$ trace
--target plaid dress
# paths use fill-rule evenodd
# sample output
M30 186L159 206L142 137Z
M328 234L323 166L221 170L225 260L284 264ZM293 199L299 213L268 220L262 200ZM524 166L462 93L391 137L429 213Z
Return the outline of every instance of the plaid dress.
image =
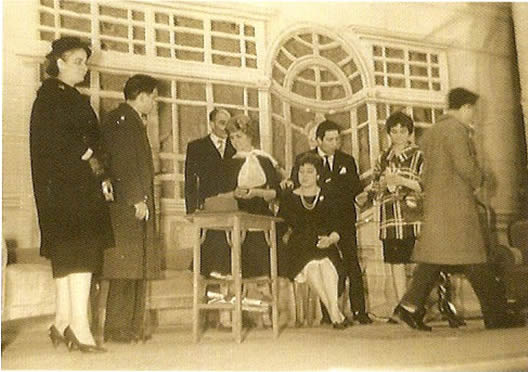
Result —
M409 197L421 198L421 195L406 187L402 186L398 186L395 190L389 190L386 188L374 196L379 204L380 220L379 236L381 240L394 239L414 239L419 235L421 227L422 221L416 219L416 211L406 205ZM373 173L373 182L378 182L387 168L406 178L417 181L421 184L421 176L423 165L423 154L416 144L410 144L398 155L390 148L380 155L376 163Z

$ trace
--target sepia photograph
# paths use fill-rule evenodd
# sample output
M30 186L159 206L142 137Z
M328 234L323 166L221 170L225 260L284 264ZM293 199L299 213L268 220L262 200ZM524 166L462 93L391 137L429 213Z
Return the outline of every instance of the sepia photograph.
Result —
M2 5L2 277L1 368L5 370L344 371L528 371L528 2L438 2L244 0L232 1L170 0L3 0Z

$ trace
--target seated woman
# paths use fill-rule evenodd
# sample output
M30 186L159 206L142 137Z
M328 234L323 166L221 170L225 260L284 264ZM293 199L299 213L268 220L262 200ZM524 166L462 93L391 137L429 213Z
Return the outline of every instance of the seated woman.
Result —
M323 193L318 185L318 181L322 166L322 159L316 153L307 153L299 159L299 171L298 175L300 187L290 192L284 193L281 198L279 214L285 221L291 232L287 241L288 259L288 277L299 282L306 282L316 292L327 309L335 329L343 329L347 327L347 322L338 305L338 294L343 282L343 268L341 256L337 244L340 239L339 231L342 231L342 221L346 220L336 212L341 209L334 206L340 201L333 199L332 195Z
M226 177L227 189L232 191L234 196L237 200L239 209L248 213L273 216L269 203L276 198L280 189L279 183L280 179L276 168L277 162L268 154L254 147L258 142L258 124L245 115L237 115L229 120L226 127L231 142L236 151L232 159L227 160L226 167L228 171ZM263 232L248 231L242 246L242 277L254 277L269 275L270 264L269 249Z

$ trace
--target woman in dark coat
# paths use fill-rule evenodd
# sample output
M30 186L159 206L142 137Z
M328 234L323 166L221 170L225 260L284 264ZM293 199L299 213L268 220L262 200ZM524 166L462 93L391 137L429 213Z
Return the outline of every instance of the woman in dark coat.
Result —
M97 118L87 98L81 95L73 86L83 81L88 69L85 63L91 54L90 48L75 37L64 37L52 42L52 50L46 57L48 61L47 73L51 77L44 81L33 104L30 126L30 146L32 177L41 237L41 255L50 259L56 286L56 312L55 323L49 328L49 335L54 347L63 342L70 348L75 347L84 352L100 352L105 350L97 346L90 331L87 312L92 274L100 272L105 248L113 246L114 242L108 211L101 187L110 188L111 184L106 179L102 161L104 155L101 145Z

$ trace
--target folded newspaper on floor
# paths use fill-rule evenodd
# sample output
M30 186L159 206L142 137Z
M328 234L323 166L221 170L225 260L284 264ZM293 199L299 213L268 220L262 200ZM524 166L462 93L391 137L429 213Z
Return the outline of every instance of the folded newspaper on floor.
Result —
M247 311L264 312L269 310L270 304L266 301L261 300L257 299L247 298L242 298L242 310ZM234 304L236 297L231 295L224 295L220 293L212 291L207 291L207 304Z

